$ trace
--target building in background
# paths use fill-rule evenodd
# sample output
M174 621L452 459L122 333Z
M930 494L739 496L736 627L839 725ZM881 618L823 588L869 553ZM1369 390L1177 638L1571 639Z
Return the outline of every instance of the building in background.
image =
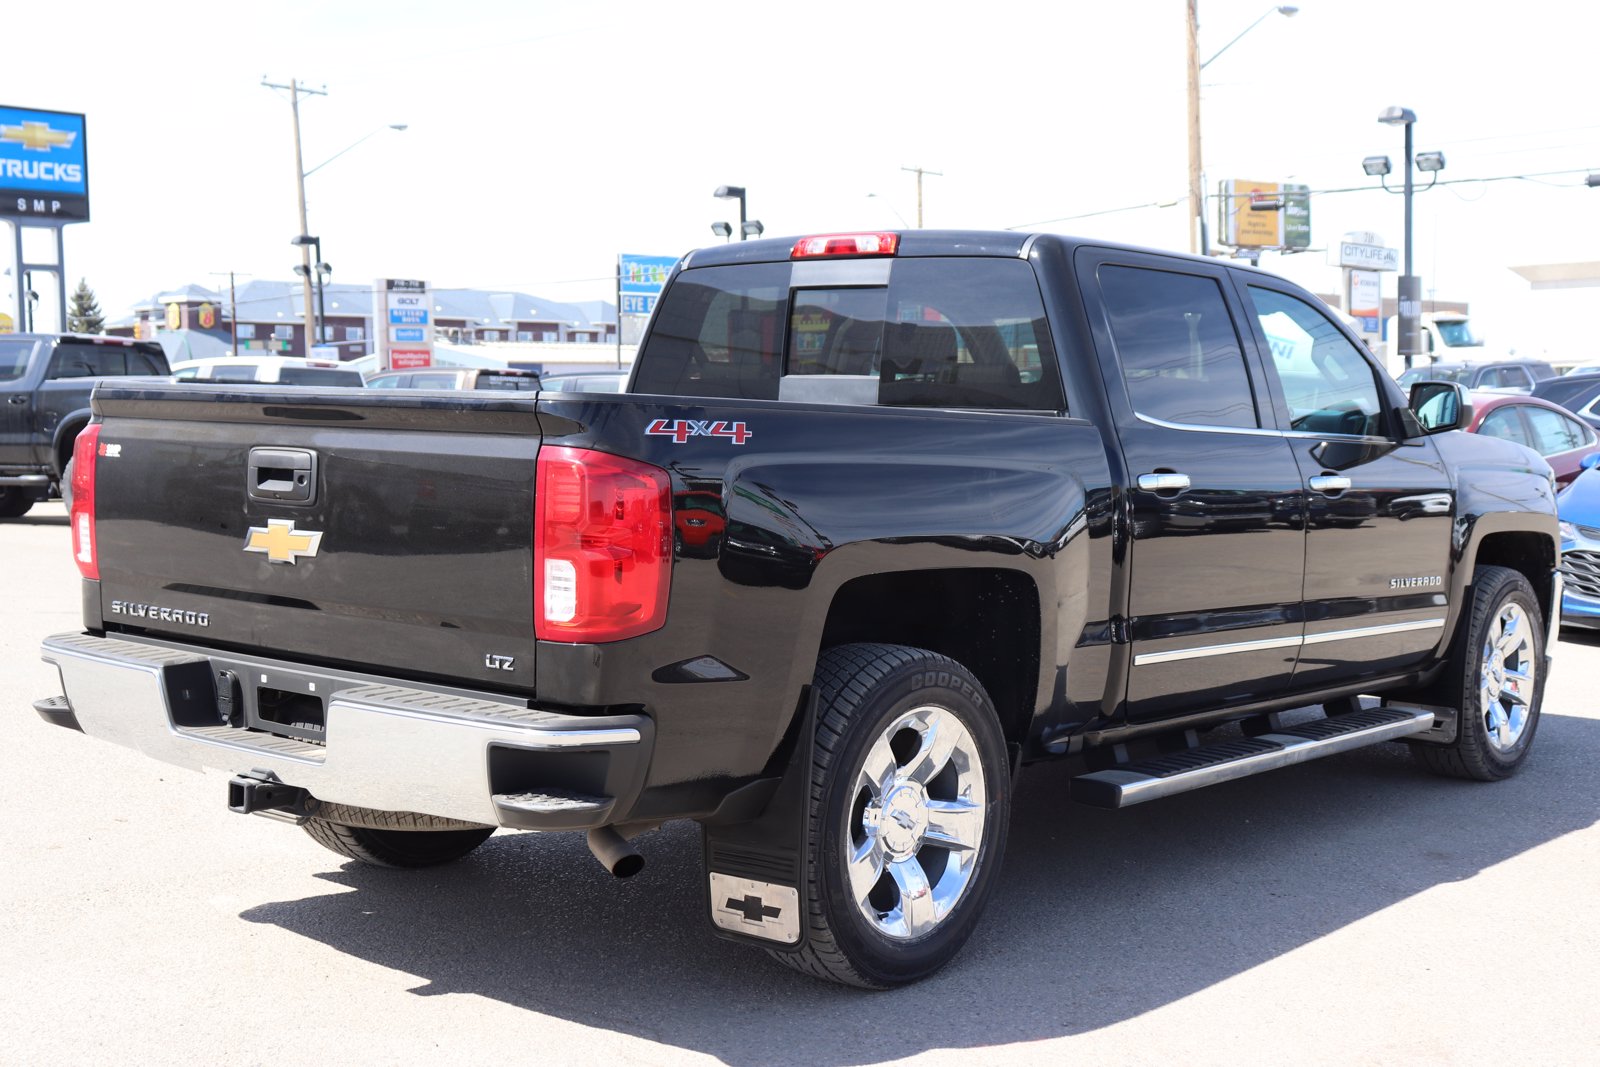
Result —
M228 355L237 336L238 354L308 355L301 286L298 282L253 280L239 284L232 293L191 284L158 293L134 306L131 314L108 325L107 334L163 341L173 359ZM616 344L616 308L608 301L562 303L525 294L489 290L433 288L435 337L442 342L467 346L487 343ZM335 348L344 361L374 352L371 285L327 284L323 294L325 313L322 335L314 344Z

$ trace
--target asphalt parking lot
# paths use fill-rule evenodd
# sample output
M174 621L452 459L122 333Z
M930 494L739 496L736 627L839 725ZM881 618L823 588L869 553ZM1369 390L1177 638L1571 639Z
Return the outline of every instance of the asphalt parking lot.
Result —
M1069 805L1060 767L1031 768L1018 792L1002 888L972 943L944 973L911 988L873 995L820 984L712 936L701 908L698 830L674 824L636 841L649 864L637 879L616 882L591 859L580 836L502 833L457 865L420 872L379 871L344 862L293 827L226 811L224 777L183 771L39 721L29 703L58 690L55 674L36 654L42 636L78 627L78 584L60 504L0 526L0 742L10 754L0 788L0 1062L10 1064L205 1062L238 1064L417 1063L867 1064L872 1063L1321 1064L1595 1064L1600 1015L1600 639L1564 636L1532 759L1517 778L1490 786L1429 777L1396 745L1358 751L1117 813Z

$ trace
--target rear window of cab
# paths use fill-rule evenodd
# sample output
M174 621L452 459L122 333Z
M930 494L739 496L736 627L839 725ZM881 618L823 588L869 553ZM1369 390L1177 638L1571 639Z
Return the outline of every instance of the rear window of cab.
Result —
M748 264L690 269L679 275L664 295L638 362L634 391L665 395L897 406L1061 412L1065 406L1041 297L1030 265L1019 260L991 258L911 258L894 260L885 285L792 288L790 263Z

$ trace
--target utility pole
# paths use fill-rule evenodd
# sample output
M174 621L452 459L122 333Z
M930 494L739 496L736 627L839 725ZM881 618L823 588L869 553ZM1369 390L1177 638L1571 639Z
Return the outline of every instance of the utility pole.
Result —
M1202 183L1200 108L1200 73L1201 65L1198 49L1198 31L1197 0L1187 0L1186 9L1188 163L1189 237L1190 253L1210 254L1204 237L1206 225Z
M230 344L231 348L230 355L238 358L236 301L235 278L235 272L229 270L228 272L210 272L212 276L219 277L224 273L226 273L229 279L230 311Z
M268 82L264 76L261 85L274 89L285 89L289 90L293 121L295 168L299 216L299 237L309 234L306 209L304 173L298 103L299 94L327 96L326 86L320 90L309 89L293 78L287 85ZM309 356L311 347L315 342L312 336L317 321L313 311L312 263L309 244L301 244L304 312L305 355Z
M916 173L917 183L917 228L923 228L923 178L924 174L935 176L943 176L942 172L936 172L920 167L908 167L902 166L903 171Z

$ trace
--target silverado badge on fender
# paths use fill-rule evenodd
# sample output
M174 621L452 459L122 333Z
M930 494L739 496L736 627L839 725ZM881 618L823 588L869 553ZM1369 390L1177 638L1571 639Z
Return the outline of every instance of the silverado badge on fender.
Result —
M299 557L316 557L323 532L296 530L292 520L269 519L266 527L249 527L245 551L263 553L273 562L296 564Z

